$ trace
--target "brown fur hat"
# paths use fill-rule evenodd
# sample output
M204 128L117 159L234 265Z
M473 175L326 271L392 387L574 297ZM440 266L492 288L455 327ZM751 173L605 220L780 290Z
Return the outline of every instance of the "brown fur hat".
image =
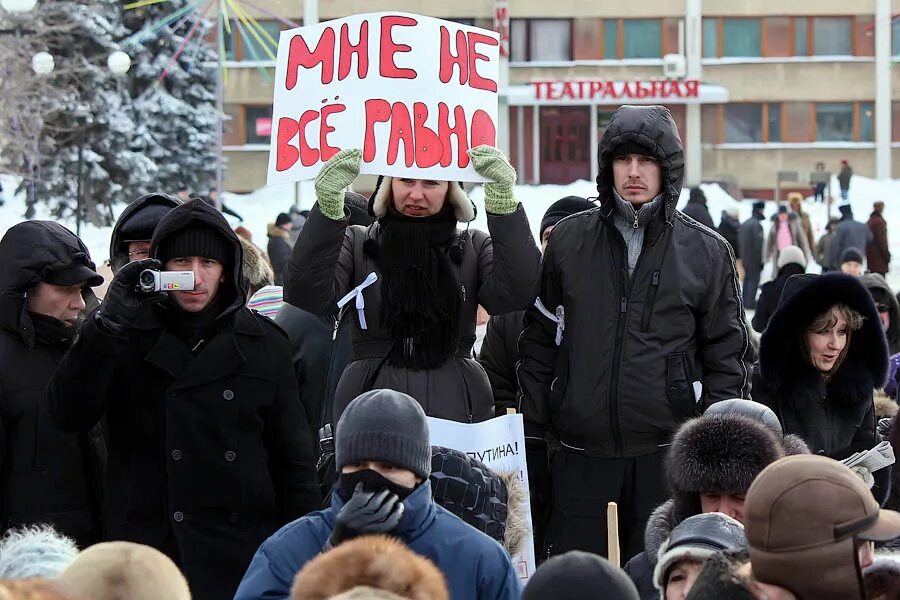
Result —
M386 592L407 600L449 600L449 595L443 574L427 559L416 554L395 538L382 535L372 536L366 535L342 544L307 563L295 578L291 592L292 600L327 600L352 591L360 594L359 588L373 588L381 592ZM382 598L386 596L371 593L363 596L343 595L342 598Z
M238 237L243 249L243 260L242 273L247 282L251 294L267 285L272 285L274 282L274 274L268 259L261 249L256 246L251 242L242 237Z
M0 600L80 600L82 598L64 594L57 585L47 580L36 578L29 579L10 579L0 580Z
M81 552L72 564L63 571L56 580L60 587L77 598L92 600L189 600L191 596L187 582L177 566L165 554L149 546L128 542L107 542L94 545Z

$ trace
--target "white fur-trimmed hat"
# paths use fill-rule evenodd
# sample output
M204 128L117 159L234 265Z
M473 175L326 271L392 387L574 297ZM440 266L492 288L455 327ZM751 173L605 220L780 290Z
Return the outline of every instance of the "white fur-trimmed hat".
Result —
M475 206L461 185L450 181L446 199L453 206L455 216L458 222L467 223L474 220L476 215ZM380 176L375 191L369 201L369 211L376 219L380 219L387 214L389 204L392 199L391 184L392 176Z

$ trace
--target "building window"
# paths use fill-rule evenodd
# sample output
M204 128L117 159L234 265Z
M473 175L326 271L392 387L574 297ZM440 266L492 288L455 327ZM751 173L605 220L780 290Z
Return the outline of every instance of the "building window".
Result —
M854 140L853 113L853 103L815 103L815 141L828 142L846 142Z
M702 44L703 48L703 58L714 58L718 57L718 18L703 18L702 22L703 34Z
M818 103L806 102L774 102L765 104L755 103L734 103L722 105L703 105L702 110L702 142L714 144L727 143L744 144L833 142L856 142L869 143L874 140L874 104L869 102ZM893 107L896 114L900 103L894 103ZM894 130L895 136L900 128L895 123Z
M245 144L268 144L270 141L272 126L272 105L266 106L245 106Z
M797 56L809 56L808 41L808 20L804 17L797 17L793 19L794 23L794 54Z
M783 104L782 110L783 118L783 129L784 135L782 141L786 143L807 143L812 141L811 122L812 105L808 102L789 102Z
M764 26L763 41L763 52L764 56L783 57L793 56L794 50L791 44L791 33L792 19L789 17L766 17L763 22Z
M668 39L672 34L672 26L665 27L662 19L604 19L602 24L603 40L603 58L612 60L619 59L651 58L656 59L662 58L665 49L670 47L677 48L677 22L674 31L675 39Z
M873 103L867 102L863 102L858 104L859 116L859 142L874 142L874 107Z
M511 61L516 62L545 61L572 61L571 20L567 19L512 19L510 29Z
M246 25L235 19L230 23L230 33L223 28L226 56L227 60L272 62L275 56L282 26L281 22L272 20L257 20L258 24L265 33L260 32L258 28Z
M603 32L604 58L609 59L619 59L618 46L618 29L619 21L615 19L606 19L603 23Z
M892 21L892 56L900 56L900 17L895 16Z
M722 57L757 57L761 56L760 44L761 40L761 23L759 19L739 18L723 18L722 23Z
M724 143L759 143L763 142L762 121L762 104L740 103L725 104L724 125Z
M781 105L778 103L767 103L767 142L781 142L782 138L781 125L782 125L781 114Z
M226 60L232 61L236 60L236 41L234 35L234 28L230 32L224 28L222 29L223 43Z
M852 33L853 23L851 17L815 17L813 21L813 55L820 56L848 56L853 55L853 37Z
M236 146L244 144L243 127L243 106L235 104L224 104L223 111L225 116L223 120L223 146Z
M623 47L622 58L660 58L662 54L662 22L658 19L623 19Z

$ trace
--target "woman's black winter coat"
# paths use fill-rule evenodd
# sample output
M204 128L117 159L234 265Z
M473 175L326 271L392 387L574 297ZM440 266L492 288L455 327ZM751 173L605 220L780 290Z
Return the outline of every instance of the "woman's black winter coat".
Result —
M854 452L869 449L882 440L876 430L873 391L884 384L888 370L888 349L877 310L868 291L857 279L840 273L830 273L825 275L799 275L791 278L783 290L779 306L761 337L759 368L754 379L752 399L766 404L774 410L783 424L785 434L796 434L805 441L812 452L842 459ZM852 332L845 358L831 378L827 382L809 361L801 341L803 333L816 317L838 303L845 304L865 317L862 329Z

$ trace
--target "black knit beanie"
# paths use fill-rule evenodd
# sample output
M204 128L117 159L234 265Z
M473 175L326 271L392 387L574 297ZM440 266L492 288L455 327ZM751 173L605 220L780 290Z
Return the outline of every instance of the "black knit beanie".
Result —
M234 250L232 246L222 233L211 227L200 223L193 223L164 238L159 244L155 257L164 263L173 258L194 256L213 259L225 265L231 263L234 256Z
M634 585L624 571L614 566L604 558L587 552L573 550L549 559L538 568L525 587L521 596L522 600L581 600L587 598L602 598L606 600L639 600L640 597Z
M576 196L567 196L551 204L544 214L540 224L539 237L542 237L544 232L548 227L553 226L565 217L590 209L595 207L592 203L584 198Z
M635 154L652 157L657 160L658 160L651 147L634 140L628 140L616 146L611 154L612 159L613 158L630 154Z
M840 257L840 263L842 264L846 262L856 262L862 264L864 263L864 258L862 252L858 248L852 247L847 247L843 252Z
M369 461L379 461L407 469L424 479L428 479L431 469L431 449L428 425L425 413L416 400L404 393L386 389L377 389L365 393L357 397L346 407L337 424L335 435L335 460L338 473L347 464Z

